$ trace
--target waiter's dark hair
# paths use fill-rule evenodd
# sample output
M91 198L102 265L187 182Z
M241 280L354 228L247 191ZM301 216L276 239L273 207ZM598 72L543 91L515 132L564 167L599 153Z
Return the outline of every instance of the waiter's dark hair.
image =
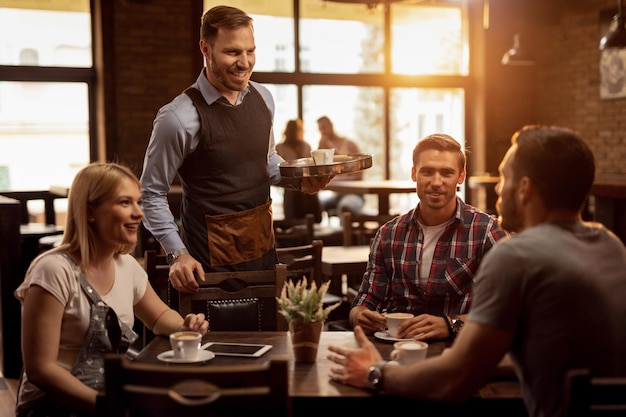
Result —
M243 27L249 27L253 30L253 19L243 11L237 8L229 6L215 6L204 13L201 20L201 28L200 33L201 39L205 40L209 45L214 46L218 31L221 28L226 28L231 29Z

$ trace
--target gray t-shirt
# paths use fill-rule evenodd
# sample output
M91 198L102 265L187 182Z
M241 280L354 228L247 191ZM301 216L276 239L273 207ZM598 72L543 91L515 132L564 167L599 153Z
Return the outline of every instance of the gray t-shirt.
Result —
M562 401L562 389L566 370L577 368L589 368L596 374L626 374L626 267L626 248L616 236L598 223L569 222L561 224L547 223L533 227L498 243L485 257L478 271L474 291L474 300L468 320L513 332L514 336L510 352L523 392L528 413L531 417L557 415Z

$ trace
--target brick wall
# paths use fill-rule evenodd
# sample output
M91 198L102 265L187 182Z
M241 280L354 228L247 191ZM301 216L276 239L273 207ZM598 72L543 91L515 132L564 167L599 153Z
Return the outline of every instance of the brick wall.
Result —
M502 117L515 123L504 124L510 129L514 124L537 123L554 124L569 127L579 132L588 142L597 157L597 176L626 177L626 166L624 162L626 155L626 99L600 99L599 42L603 34L600 25L601 11L617 10L617 0L572 0L566 1L548 0L542 3L532 12L525 15L528 19L524 26L537 62L536 67L494 69L500 76L500 82L491 87L500 93L492 92L491 96L504 95L502 99L492 101L491 111L487 117ZM497 125L503 122L491 122L491 131L496 133L488 142L498 155L493 155L489 165L494 169L504 146ZM512 36L512 29L501 28L497 36ZM510 114L521 108L521 114ZM550 3L559 7L548 7L545 3ZM505 81L501 78L510 77Z
M566 125L580 132L593 149L597 159L597 171L599 176L626 176L626 165L624 161L626 154L626 98L616 99L600 99L599 41L603 34L600 27L600 11L617 9L617 0L578 0L564 12L558 26L545 32L551 41L544 44L541 53L543 71L538 84L538 113L547 121Z
M114 91L105 92L108 100L114 100L115 113L105 117L114 117L113 132L107 132L112 139L107 150L109 158L115 158L131 166L138 175L141 171L144 153L149 140L153 121L159 108L171 100L193 82L199 73L202 64L198 41L201 12L194 14L198 2L194 0L128 0L111 2L113 14L112 31L114 54Z

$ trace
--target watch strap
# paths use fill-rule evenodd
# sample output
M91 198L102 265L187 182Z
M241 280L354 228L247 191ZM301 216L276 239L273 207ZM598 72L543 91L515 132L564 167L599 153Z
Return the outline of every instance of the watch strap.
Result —
M376 391L380 390L382 386L383 374L383 368L390 362L382 360L373 365L369 370L368 375L368 381L370 388Z
M186 248L182 248L167 254L166 258L169 265L170 264L171 265L177 258L183 255L189 254L188 250Z
M449 331L452 339L455 339L464 324L463 320L457 315L453 315L444 317L446 319L446 323L448 326Z
M458 334L458 333L462 328L464 325L464 321L457 315L453 315L452 317L452 321L451 323L453 331Z

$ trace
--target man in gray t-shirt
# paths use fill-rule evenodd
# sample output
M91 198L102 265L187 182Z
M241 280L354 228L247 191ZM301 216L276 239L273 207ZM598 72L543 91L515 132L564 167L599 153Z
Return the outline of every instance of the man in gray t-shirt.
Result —
M330 373L331 379L359 387L380 389L390 393L424 400L459 401L467 399L488 380L505 354L509 353L520 381L529 416L558 416L560 412L565 374L569 369L589 368L593 375L626 375L626 302L626 248L616 236L600 224L582 222L581 211L594 179L595 165L592 152L582 139L570 130L554 127L528 126L515 133L509 150L500 166L500 181L497 185L499 222L512 236L497 243L484 258L477 273L473 302L466 325L450 349L445 354L408 366L394 366L387 364L359 326L355 328L355 336L362 348L354 349L331 345L329 358L338 365Z
M572 368L590 368L596 373L610 374L616 371L626 372L625 352L626 330L626 307L626 265L623 245L617 238L601 226L572 221L560 223L543 223L528 229L493 248L493 252L484 259L475 288L474 306L470 312L469 321L496 328L514 335L510 348L510 354L524 391L533 394L525 396L528 415L554 415L560 408L564 374ZM621 340L621 352L612 351L616 340ZM543 410L552 410L546 414L542 414Z

